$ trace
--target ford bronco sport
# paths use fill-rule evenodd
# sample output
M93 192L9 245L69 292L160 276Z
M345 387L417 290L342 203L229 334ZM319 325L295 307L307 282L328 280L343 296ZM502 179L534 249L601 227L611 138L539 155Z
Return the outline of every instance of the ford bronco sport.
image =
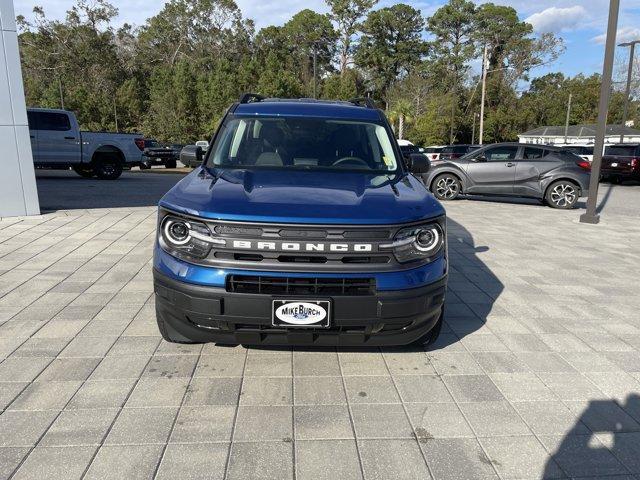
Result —
M423 154L412 154L404 160L385 115L366 98L348 102L271 99L248 93L228 110L205 155L196 145L183 148L181 161L189 163L192 157L202 164L160 199L154 262L154 276L157 322L164 340L184 343L213 341L226 344L357 346L401 345L415 342L428 343L437 338L442 322L448 268L445 210L412 173L426 173L430 164Z

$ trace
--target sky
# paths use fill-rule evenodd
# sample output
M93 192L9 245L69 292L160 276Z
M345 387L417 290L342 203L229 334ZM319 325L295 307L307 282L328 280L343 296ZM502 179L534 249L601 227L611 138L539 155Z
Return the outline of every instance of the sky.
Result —
M609 0L493 0L493 3L511 6L515 8L520 18L532 24L536 33L552 32L564 39L566 51L554 64L536 68L531 76L539 76L551 71L560 71L568 75L601 73L604 53L604 40L608 15ZM324 1L310 2L306 0L235 0L245 17L252 18L258 28L270 25L281 25L301 9L310 8L322 13L328 11ZM150 0L111 0L112 4L118 8L119 14L116 24L130 23L136 25L143 25L146 19L160 12L162 2ZM620 0L621 6L618 25L617 43L640 38L640 0ZM43 7L48 18L63 19L67 9L74 4L75 0L14 0L16 14L29 18L35 4ZM430 16L445 0L402 0L422 11L423 16ZM617 48L617 62L620 72L628 54L624 48ZM398 3L391 0L380 0L376 8ZM473 0L482 4L484 0Z

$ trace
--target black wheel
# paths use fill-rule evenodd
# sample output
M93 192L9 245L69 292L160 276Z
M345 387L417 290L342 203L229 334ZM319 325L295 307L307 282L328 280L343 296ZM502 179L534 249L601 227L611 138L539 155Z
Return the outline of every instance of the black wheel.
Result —
M459 178L452 174L445 173L437 176L432 183L431 190L435 197L440 200L454 200L460 195L462 186Z
M97 177L102 180L114 180L120 177L123 171L123 167L119 157L114 154L106 154L98 157L95 163L95 172Z
M565 180L560 180L552 183L547 189L545 197L546 203L551 207L561 209L571 209L575 207L579 197L579 189L575 183Z
M175 159L171 159L173 160L167 160L165 163L165 168L173 169L177 167L177 164Z
M74 165L72 168L77 174L84 178L90 178L94 176L95 174L93 167L90 165L86 165L82 164L80 165Z
M431 330L426 334L414 342L414 345L420 346L427 347L435 343L439 336L442 329L444 318L444 307L443 307L439 318L437 322Z

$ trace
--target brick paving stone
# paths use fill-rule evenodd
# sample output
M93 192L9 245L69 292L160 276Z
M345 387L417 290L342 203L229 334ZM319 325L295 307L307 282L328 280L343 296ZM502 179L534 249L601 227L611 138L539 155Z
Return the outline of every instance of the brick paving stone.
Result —
M636 294L640 264L636 240L640 235L639 214L633 208L637 187L614 187L600 226L578 224L580 210L560 212L527 202L448 201L450 269L446 319L440 339L427 349L408 347L363 350L171 344L161 340L155 320L151 262L157 210L153 207L100 209L48 214L36 219L0 220L0 478L76 478L139 478L314 479L442 479L627 478L640 473L640 298ZM167 188L181 177L128 174L134 182L166 181Z

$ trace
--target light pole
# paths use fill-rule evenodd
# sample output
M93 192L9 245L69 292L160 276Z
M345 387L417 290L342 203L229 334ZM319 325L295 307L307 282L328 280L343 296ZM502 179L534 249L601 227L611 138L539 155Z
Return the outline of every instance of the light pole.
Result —
M572 93L569 93L566 118L565 127L564 141L565 145L567 144L568 136L568 132L570 117L571 105L572 97Z
M624 47L630 47L630 52L626 85L625 96L625 100L623 112L622 123L622 128L620 136L620 143L624 143L624 130L626 125L631 85L635 47L636 44L640 43L640 40L634 40L634 41L622 43L617 46Z
M482 78L481 99L480 114L479 137L479 144L482 145L483 144L484 122L484 112L486 89L487 63L487 58L488 48L485 44L482 63Z
M608 23L606 38L603 70L598 113L597 125L594 149L594 155L592 164L586 212L580 216L580 222L595 224L599 223L599 215L596 211L596 206L600 172L606 129L606 124L610 94L613 65L615 49L615 40L617 28L619 11L619 0L610 0Z

